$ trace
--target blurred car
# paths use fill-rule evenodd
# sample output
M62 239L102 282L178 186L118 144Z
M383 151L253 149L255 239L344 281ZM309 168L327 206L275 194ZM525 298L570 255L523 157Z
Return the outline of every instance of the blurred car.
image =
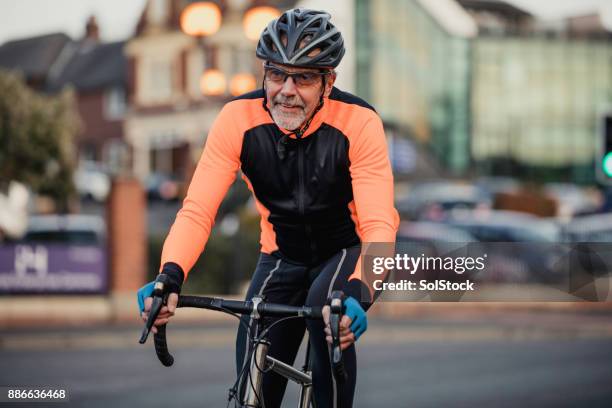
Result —
M27 231L21 241L30 243L53 244L101 245L105 244L105 238L106 234L105 223L102 217L93 215L40 215L38 216L30 216Z
M8 182L8 188L6 193L0 190L0 243L4 240L10 240L19 239L25 232L27 227L28 211L28 206L30 202L31 192L24 184L14 181Z
M561 229L555 222L525 213L501 210L490 210L486 211L465 211L452 213L445 221L450 226L467 231L480 241L487 242L531 242L554 243L559 242L561 238Z
M183 187L183 183L177 178L171 175L164 173L157 172L149 174L145 182L146 190L148 198L154 200L167 200L165 201L177 200L181 198Z
M599 214L576 217L563 227L563 234L565 242L595 242L608 243L612 244L612 213L607 213L603 214Z
M92 199L99 202L105 201L110 191L111 185L111 181L107 171L103 166L94 162L86 161L80 163L74 174L73 178L77 191L82 198L87 199Z
M571 247L574 257L570 260L574 270L583 270L589 273L599 275L612 273L612 213L605 214L601 214L576 217L563 227L563 240Z
M599 192L595 190L589 190L570 183L549 183L544 186L544 190L547 195L557 201L559 207L558 212L560 216L567 219L579 215L593 214L600 209L603 203L603 198Z
M414 185L405 196L396 200L396 207L403 218L414 220L431 220L438 221L445 217L449 211L465 209L483 209L490 208L492 203L491 196L488 192L474 185L463 183L443 181L436 181L434 182L427 182Z
M491 210L489 211L470 211L456 212L444 221L445 225L460 229L469 233L479 241L485 243L498 243L485 245L489 254L489 261L495 263L496 273L504 279L511 277L511 281L526 281L553 282L561 280L566 277L567 270L562 263L563 249L561 242L562 237L560 227L555 222L524 213L509 211Z
M513 178L510 177L493 176L489 177L480 177L476 179L475 184L478 187L488 192L493 196L500 193L513 193L517 191L521 188L520 182Z
M468 244L478 242L472 235L465 231L442 224L434 222L422 221L409 221L400 223L396 239L398 253L409 253L415 256L452 256L453 252L464 250Z
M424 242L436 244L444 244L451 243L464 244L478 241L468 232L461 229L435 222L421 221L401 222L397 234L397 242Z

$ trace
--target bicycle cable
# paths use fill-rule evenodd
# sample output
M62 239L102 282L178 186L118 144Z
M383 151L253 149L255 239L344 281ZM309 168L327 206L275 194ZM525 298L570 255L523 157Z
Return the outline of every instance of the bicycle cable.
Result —
M260 397L253 383L252 378L249 374L248 376L249 380L249 382L257 400L261 405L261 408L265 408L265 402L262 397L263 396ZM257 360L256 357L253 361L258 370L259 366L257 364ZM255 353L253 351L251 358L254 358L253 354ZM263 377L261 382L263 383ZM255 347L254 350L255 352Z
M303 316L288 316L290 317L286 317L279 319L266 328L255 340L260 340L276 325L284 321L286 321L292 319L303 319Z
M240 384L240 380L244 375L247 368L250 364L244 364L231 388L230 386L227 402L227 408L234 399L234 406L236 406L237 400L236 395L238 395L238 388ZM228 314L233 316L238 319L238 321L245 329L247 338L250 338L251 334L251 329L248 324L246 324L238 314L226 309L222 307L216 307L216 309L220 311ZM252 355L255 351L254 347L253 350L250 351L251 355L248 359L249 362L252 357ZM249 353L249 349L244 352ZM259 399L256 393L255 396Z

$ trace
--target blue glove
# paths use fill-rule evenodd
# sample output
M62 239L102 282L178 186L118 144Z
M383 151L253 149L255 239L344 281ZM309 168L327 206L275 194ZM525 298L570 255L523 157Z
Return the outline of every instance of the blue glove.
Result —
M366 313L359 302L355 298L348 296L344 302L346 310L345 314L351 319L351 323L350 328L354 335L356 341L367 329L367 318Z
M167 282L164 286L164 293L175 293L180 294L182 285L184 280L184 273L180 266L174 263L169 262L164 264L161 274L167 275ZM144 301L147 297L151 297L154 290L155 281L146 284L137 291L137 296L140 313L144 312Z
M150 297L151 297L154 290L155 281L153 281L148 283L142 287L137 291L137 296L138 304L140 312L141 314L144 310L144 304L145 298Z

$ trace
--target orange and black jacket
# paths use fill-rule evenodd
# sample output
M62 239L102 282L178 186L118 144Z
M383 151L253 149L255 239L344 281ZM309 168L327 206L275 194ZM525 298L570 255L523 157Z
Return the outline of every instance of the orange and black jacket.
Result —
M218 208L239 170L254 196L257 209L261 216L261 252L275 254L290 261L311 265L322 262L343 248L367 242L394 242L399 220L393 204L393 179L381 120L373 108L357 97L333 87L329 98L325 98L323 106L315 115L308 129L300 138L276 125L264 105L264 93L262 89L241 96L226 104L213 124L183 204L164 244L161 265L174 262L186 275L202 252L209 237ZM344 291L359 300L361 289L361 267L359 262Z

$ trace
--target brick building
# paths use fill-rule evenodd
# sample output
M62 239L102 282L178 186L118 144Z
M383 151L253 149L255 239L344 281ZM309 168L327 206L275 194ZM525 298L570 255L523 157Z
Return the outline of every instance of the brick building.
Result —
M0 48L0 68L21 73L29 86L38 91L51 94L56 93L67 87L74 89L79 113L82 120L82 130L76 141L78 148L79 159L103 162L113 170L125 165L128 154L123 138L123 120L126 108L126 89L127 67L123 52L124 42L102 43L99 37L99 28L93 16L87 22L83 38L74 40L62 33L57 33L6 42Z

